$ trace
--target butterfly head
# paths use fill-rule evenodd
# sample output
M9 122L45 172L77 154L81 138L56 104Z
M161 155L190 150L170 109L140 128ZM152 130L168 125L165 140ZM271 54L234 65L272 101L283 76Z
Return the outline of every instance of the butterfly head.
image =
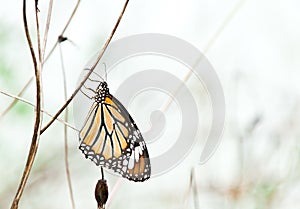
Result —
M104 81L102 82L100 82L99 87L98 85L97 91L108 91L107 83Z
M104 102L106 96L107 97L109 94L109 90L107 86L107 84L104 80L102 83L101 81L96 91L97 93L98 94L94 97L96 101L101 103Z

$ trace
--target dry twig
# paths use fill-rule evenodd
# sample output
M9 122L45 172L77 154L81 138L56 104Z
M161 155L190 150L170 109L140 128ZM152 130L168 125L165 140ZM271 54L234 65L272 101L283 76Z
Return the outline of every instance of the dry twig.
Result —
M17 100L22 102L31 106L35 109L36 109L36 105L31 102L21 97L16 96L6 92L2 90L0 90L0 93L7 96L11 98L13 98ZM58 121L70 128L74 130L75 131L79 132L79 130L74 127L74 126L69 123L65 121L60 118L57 118L57 122ZM43 109L42 109L41 111L47 115L52 118L54 116L45 110Z
M30 148L27 160L23 174L18 188L14 199L11 206L11 209L16 209L18 208L18 204L23 192L29 176L37 151L39 142L42 117L41 111L42 107L42 90L41 73L41 69L38 67L41 66L41 63L38 64L36 58L28 28L27 18L26 11L26 0L23 0L23 17L24 25L26 36L30 50L34 66L36 85L36 109L34 130L33 134ZM37 2L36 0L35 7L36 18L38 21L38 14ZM39 36L39 31L38 22L37 20L37 32ZM39 47L39 51L40 53L40 49Z
M68 134L67 130L68 130L66 125L64 125L64 156L65 168L67 179L69 191L72 207L74 209L75 209L75 204L73 192L71 179L70 174L68 156ZM67 88L66 75L63 60L63 55L61 47L61 44L59 48L60 49L61 63L62 73L63 79L64 95L64 99L67 100ZM67 123L68 121L68 106L65 111L65 116L64 118Z
M82 0L78 0L73 10L71 15L68 20L59 37L63 37L63 35L70 24L70 23L74 16L78 8L79 4L81 1ZM43 50L45 50L46 46L46 38L48 33L47 28L50 24L50 21L52 5L51 0L49 3L49 8L46 26L46 28L44 40L45 40L43 44L44 45ZM0 115L0 120L7 114L12 107L16 104L18 100L16 99L14 99L8 106ZM31 77L19 92L17 95L18 96L22 96L25 91L29 86L34 79L34 77ZM44 51L42 51L43 55L43 64L47 61L54 51L59 41L57 41L53 46L48 54L44 60Z
M65 103L57 112L54 116L48 123L46 126L41 129L41 134L47 129L64 110L69 104L80 90L81 88L92 73L95 68L99 62L108 46L114 35L122 18L128 4L129 0L126 0L126 1L121 12L117 21L109 37L105 43L101 51L94 64L84 78L80 83L68 100Z

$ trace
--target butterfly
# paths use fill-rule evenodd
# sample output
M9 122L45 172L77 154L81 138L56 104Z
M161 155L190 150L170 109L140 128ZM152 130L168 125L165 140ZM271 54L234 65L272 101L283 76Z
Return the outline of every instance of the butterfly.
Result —
M92 91L96 94L92 98L94 102L89 112L82 128L79 133L80 144L79 149L84 153L85 157L90 159L98 166L103 166L119 174L123 177L136 182L144 181L150 178L151 172L151 167L150 160L146 144L140 131L132 118L120 101L110 94L106 81L101 81L96 90Z

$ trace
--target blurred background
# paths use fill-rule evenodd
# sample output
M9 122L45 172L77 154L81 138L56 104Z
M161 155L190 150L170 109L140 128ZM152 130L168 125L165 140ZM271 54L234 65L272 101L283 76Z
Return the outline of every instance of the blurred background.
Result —
M205 138L209 132L211 112L208 95L204 87L190 79L187 84L199 102L198 107L201 121L198 133L199 139L191 151L176 167L143 183L134 183L106 173L110 195L108 208L203 208L211 209L224 208L300 208L300 163L300 87L299 83L300 73L300 29L299 1L243 0L207 1L189 0L185 1L171 0L135 1L131 0L113 40L135 34L146 33L160 33L172 35L187 41L203 52L213 66L223 86L226 102L226 121L222 141L215 153L205 164L200 165L199 161ZM101 48L111 31L125 2L120 0L111 1L91 0L81 2L75 15L64 35L71 41L62 42L61 47L67 78L67 91L70 96L77 84L81 71L90 58ZM19 205L20 208L72 208L65 170L64 159L64 140L63 124L55 122L41 137L40 145L34 165L22 198ZM3 112L13 100L0 92L0 208L9 208L22 175L32 137L34 120L34 108L19 101L4 116ZM3 1L0 13L0 91L16 95L34 74L32 61L24 32L22 16L22 1ZM98 168L84 157L78 148L78 132L68 128L68 143L70 170L76 208L97 208L93 190L101 174ZM43 77L44 109L53 115L64 103L61 57L57 47L44 65ZM76 1L54 1L48 41L46 51L46 56L57 40L74 8ZM149 127L149 110L145 111L143 103L134 103L129 109L143 133ZM28 2L28 14L29 28L34 42L36 44L33 2ZM48 2L39 1L41 31L43 35L47 11ZM108 75L108 79L112 86L118 86L123 76L122 66L112 76ZM34 103L35 99L35 87L32 83L21 97ZM123 65L129 70L138 71L137 66L130 62ZM160 137L161 147L167 142L173 143L171 134L168 139ZM176 122L169 122L166 129L173 130ZM70 123L74 124L71 103L70 108ZM156 153L155 146L150 145L149 152ZM44 125L49 121L50 117L45 115L43 121ZM165 117L174 115L171 109ZM156 68L161 67L158 61Z

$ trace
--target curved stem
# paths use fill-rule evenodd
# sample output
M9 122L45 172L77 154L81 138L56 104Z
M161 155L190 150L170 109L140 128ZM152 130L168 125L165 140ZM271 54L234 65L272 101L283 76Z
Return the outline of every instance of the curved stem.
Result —
M68 27L76 12L81 1L82 0L78 0L75 6L71 15L61 33L59 36L63 36L64 33ZM0 121L9 111L17 102L17 101L15 98L8 106L0 115ZM21 96L29 86L34 79L34 77L31 77L23 87L17 95L17 96ZM58 42L58 40L53 46L48 54L44 60L44 54L43 57L43 64L47 61L54 51L54 50L57 46ZM48 15L47 24L50 24L50 14ZM52 4L50 1L49 6L49 13L51 10ZM44 44L44 50L46 46L46 45L45 41ZM49 33L46 30L45 34ZM48 21L49 19L49 23Z
M30 148L26 163L20 183L13 201L11 207L11 209L17 209L18 207L19 201L21 198L26 184L33 164L36 154L38 147L40 135L41 121L42 117L41 110L42 98L41 93L42 91L41 86L41 75L39 66L37 62L35 54L30 36L28 28L26 13L26 0L23 0L23 17L24 25L26 36L30 50L34 66L35 73L36 87L36 109L34 129ZM37 0L36 1L35 7L36 18L37 16L38 9L37 6ZM39 28L36 29L39 30Z

